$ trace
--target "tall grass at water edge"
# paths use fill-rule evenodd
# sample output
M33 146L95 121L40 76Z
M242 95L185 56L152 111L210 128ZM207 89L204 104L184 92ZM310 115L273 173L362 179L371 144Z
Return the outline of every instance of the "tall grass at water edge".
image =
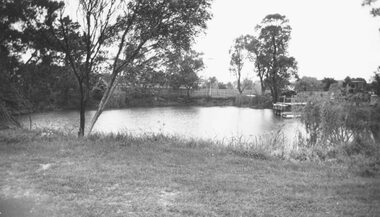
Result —
M284 160L299 161L309 161L318 162L341 163L346 165L355 171L367 175L372 175L380 171L380 150L379 145L370 143L341 144L336 146L310 145L304 133L298 132L294 135L286 135L281 128L275 130L262 135L250 138L246 138L242 136L237 136L220 140L214 139L205 139L183 138L178 136L168 135L161 133L145 133L138 135L134 135L130 133L114 133L108 134L98 133L94 133L80 140L86 144L97 143L101 143L105 145L134 146L156 145L161 146L185 148L202 148L217 152L228 152L236 154L240 156L265 160L275 158ZM32 131L22 130L9 131L14 133L8 136L7 139L24 142L32 141L36 139L45 140L58 140L63 142L68 141L77 140L76 133L71 128L55 130L44 128L38 128Z

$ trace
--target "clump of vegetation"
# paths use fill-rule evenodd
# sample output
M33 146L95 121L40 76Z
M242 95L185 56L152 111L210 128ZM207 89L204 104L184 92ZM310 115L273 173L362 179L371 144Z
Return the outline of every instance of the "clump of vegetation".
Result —
M358 105L357 102L351 101L349 96L344 100L332 99L328 97L314 97L309 99L302 111L302 116L301 120L305 127L306 131L306 136L303 141L299 145L304 151L300 152L303 159L313 158L317 158L321 160L349 160L358 166L359 161L354 159L365 159L363 166L371 166L370 170L379 170L380 161L379 130L380 121L379 110L379 106L371 106L367 103Z

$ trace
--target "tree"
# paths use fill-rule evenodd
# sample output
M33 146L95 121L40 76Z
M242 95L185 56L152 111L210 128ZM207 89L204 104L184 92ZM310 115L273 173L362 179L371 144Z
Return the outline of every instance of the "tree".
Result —
M244 65L244 60L246 57L245 53L244 55L245 44L244 37L242 36L235 40L233 45L229 52L231 56L230 65L230 70L237 79L237 89L241 95L244 90L244 88L241 83L241 77L242 69Z
M262 45L262 58L260 60L266 69L265 78L265 83L268 88L270 88L273 102L277 102L281 91L289 82L291 76L297 77L297 63L294 57L289 57L287 50L291 32L291 28L288 20L286 17L279 14L271 14L266 16L256 28L259 33L259 39Z
M317 78L304 76L302 78L296 81L295 86L295 91L299 92L304 91L317 91L321 90L322 83Z
M188 50L191 44L193 37L206 28L206 21L212 18L208 10L210 6L209 0L195 1L173 1L169 0L155 1L149 1L138 0L129 2L124 12L124 16L119 19L120 22L115 25L116 32L122 32L118 47L119 49L114 61L112 72L112 76L105 93L91 122L89 133L90 133L95 123L102 112L115 86L115 81L118 75L123 71L124 67L132 64L137 58L148 58L154 55L161 50L166 50L171 47L174 48L180 48ZM124 49L124 58L119 62L120 54ZM129 39L127 43L124 44L125 39Z
M380 16L380 7L374 7L373 5L379 0L363 0L362 5L365 6L373 6L371 9L371 14L375 17Z
M1 89L0 94L0 116L4 117L5 121L10 121L18 125L16 120L12 117L12 113L18 112L21 110L31 110L30 98L31 71L37 64L42 65L47 62L46 59L52 58L56 53L38 37L44 31L44 27L49 21L49 14L53 13L63 4L59 2L47 0L34 1L30 0L13 0L11 1L0 1L0 85ZM33 53L27 61L23 61L23 58L27 52ZM47 63L45 66L49 66Z
M254 89L254 85L253 81L247 78L245 78L242 83L243 88L248 90L252 90Z
M373 90L375 94L380 95L380 73L376 73L375 71L374 75L375 74L373 78L374 78L371 85L372 86L372 90Z
M218 85L218 89L227 89L227 85L225 83L221 82L219 82Z
M171 71L170 80L171 85L175 88L179 88L180 86L184 86L187 90L187 96L190 97L190 90L198 87L199 79L197 73L204 68L204 64L200 53L191 50L186 52L182 55L176 55L174 59L170 60L173 62L169 65L172 67L168 70Z
M344 79L342 86L343 84L344 89L347 85L351 84L352 79L348 76Z
M217 78L214 76L213 77L209 77L207 82L210 89L211 88L215 88L217 86L218 82Z
M256 74L259 77L260 81L261 88L261 92L262 96L265 92L265 88L266 89L264 80L267 72L267 68L264 66L267 65L267 58L264 54L263 45L262 45L260 40L255 37L250 35L246 35L245 38L245 49L249 52L249 56L248 57L250 60L254 62Z
M63 11L52 16L53 21L49 24L50 38L54 38L65 56L66 64L70 65L72 71L78 83L80 91L80 126L78 135L83 137L85 126L85 113L89 90L89 82L94 70L104 56L108 46L117 46L117 52L107 54L113 58L108 58L110 77L105 92L91 121L88 133L91 132L97 120L103 111L116 86L119 75L129 73L136 63L140 64L171 49L183 49L188 50L195 35L206 28L206 21L212 17L208 11L210 0L193 1L177 0L179 1L165 0L156 1L132 0L127 2L114 0L80 0L79 7L83 21L82 29L78 22L74 22L68 17L63 15Z
M229 81L226 85L227 89L234 89L234 85L230 82Z
M96 68L103 53L101 48L112 35L109 26L111 16L114 11L115 0L108 2L100 0L81 0L79 3L78 13L82 15L83 21L81 26L79 22L75 22L68 16L64 16L64 3L60 4L55 11L47 13L49 22L42 26L45 31L38 35L51 46L58 50L63 57L65 63L70 69L77 82L80 98L80 103L79 107L80 113L80 120L78 136L84 136L85 124L85 113L87 104L90 98L90 91L91 87L90 82Z
M330 78L324 77L326 78L322 79L323 89L324 91L328 91L330 88L331 84L337 83L337 82L334 78Z

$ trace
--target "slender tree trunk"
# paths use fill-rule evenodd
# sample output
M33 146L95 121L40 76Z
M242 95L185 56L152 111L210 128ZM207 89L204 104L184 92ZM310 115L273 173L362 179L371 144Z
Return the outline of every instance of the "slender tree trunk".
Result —
M100 102L99 103L98 108L96 112L91 121L89 128L88 134L90 134L92 131L95 124L99 117L102 113L105 107L110 98L113 93L116 86L112 81L109 86L107 88Z
M276 36L272 35L273 51L273 55L272 59L273 63L272 73L271 78L272 76L272 92L273 102L276 103L278 99L278 86L276 76L278 72L277 61L277 49L275 37Z
M272 86L273 90L273 102L276 103L277 103L277 102L279 98L279 91L277 81L274 77L272 81L273 87Z
M187 88L187 98L190 98L190 88Z
M239 71L238 73L238 79L237 83L239 94L241 95L243 91L242 92L241 83L241 75Z
M78 137L82 137L84 136L85 126L85 114L86 106L85 91L83 85L84 84L80 84L80 124L78 133Z

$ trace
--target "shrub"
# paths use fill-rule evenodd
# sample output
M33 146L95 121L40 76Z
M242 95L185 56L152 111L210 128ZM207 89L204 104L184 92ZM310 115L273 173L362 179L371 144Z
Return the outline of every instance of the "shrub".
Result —
M359 158L378 159L380 154L379 140L380 118L380 107L372 107L364 103L359 104L348 99L344 100L335 100L328 97L313 97L308 99L306 106L302 110L302 118L301 120L305 127L306 131L306 138L304 144L298 146L303 147L297 157L310 159L316 157L322 160L332 159L355 158Z

